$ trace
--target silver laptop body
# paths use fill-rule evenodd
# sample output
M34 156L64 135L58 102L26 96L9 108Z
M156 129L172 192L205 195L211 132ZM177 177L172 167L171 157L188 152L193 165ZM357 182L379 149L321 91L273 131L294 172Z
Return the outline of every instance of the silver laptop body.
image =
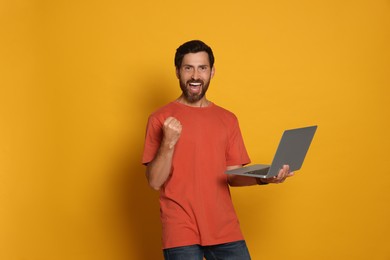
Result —
M232 170L227 171L224 173L263 178L270 178L277 175L284 165L289 165L291 172L299 170L302 165L317 128L317 126L310 126L308 127L286 130L284 131L271 165L260 164L256 164Z

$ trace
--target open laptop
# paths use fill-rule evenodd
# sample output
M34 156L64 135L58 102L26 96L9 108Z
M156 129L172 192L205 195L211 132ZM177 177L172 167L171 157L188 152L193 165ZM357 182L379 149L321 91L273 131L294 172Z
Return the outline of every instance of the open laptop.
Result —
M256 164L232 170L226 171L225 174L232 174L255 177L262 178L270 178L278 175L280 169L282 169L283 165L289 165L291 171L295 171L300 169L302 165L308 150L317 128L317 126L311 126L307 127L287 130L284 132L279 144L278 148L274 157L271 165L260 164Z

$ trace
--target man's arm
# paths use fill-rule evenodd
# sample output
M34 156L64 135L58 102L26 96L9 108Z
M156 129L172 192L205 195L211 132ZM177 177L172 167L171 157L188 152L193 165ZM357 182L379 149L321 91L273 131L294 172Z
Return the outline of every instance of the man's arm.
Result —
M289 170L289 166L288 165L284 165L282 169L279 172L277 176L270 178L264 179L246 176L237 175L231 174L228 175L228 182L230 186L247 186L259 184L260 185L271 183L275 183L277 184L282 183L286 180L285 179L294 175L294 172L290 172ZM236 169L242 167L242 165L237 165L235 166L229 166L228 165L227 170L231 170Z
M247 186L256 185L258 184L255 177L243 176L239 175L229 174L228 177L228 182L230 186ZM227 170L231 170L235 169L240 168L243 166L241 165L237 165L233 166L227 166Z
M172 162L173 155L175 146L180 137L182 127L179 121L172 117L168 117L165 121L163 127L163 137L159 148L157 153L155 157L152 161L147 164L146 172L146 176L149 184L154 190L159 190L168 178L171 172Z

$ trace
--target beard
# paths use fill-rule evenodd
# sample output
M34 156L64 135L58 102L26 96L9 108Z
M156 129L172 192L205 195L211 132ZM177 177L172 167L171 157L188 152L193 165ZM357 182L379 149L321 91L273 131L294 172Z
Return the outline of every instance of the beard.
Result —
M210 82L211 81L207 81L205 82L202 80L191 80L185 81L180 78L179 81L181 90L182 90L183 95L187 102L192 103L194 103L202 99L205 95L208 89ZM189 90L190 86L189 88L190 83L200 83L201 85L201 91L198 93L193 93Z

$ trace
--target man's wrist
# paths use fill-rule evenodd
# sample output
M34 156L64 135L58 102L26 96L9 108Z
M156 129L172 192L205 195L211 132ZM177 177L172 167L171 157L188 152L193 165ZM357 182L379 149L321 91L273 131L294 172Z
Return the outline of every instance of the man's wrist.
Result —
M265 185L270 184L268 182L264 182L262 178L256 178L256 181L258 185Z

